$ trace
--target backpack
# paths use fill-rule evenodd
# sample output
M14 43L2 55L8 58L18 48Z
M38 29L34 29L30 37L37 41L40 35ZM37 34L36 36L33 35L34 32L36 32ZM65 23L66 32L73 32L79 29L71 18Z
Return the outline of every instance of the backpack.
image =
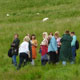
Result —
M79 41L77 39L76 44L76 46L75 44L77 51L79 48Z
M11 57L13 56L13 50L10 48L8 52L8 56Z

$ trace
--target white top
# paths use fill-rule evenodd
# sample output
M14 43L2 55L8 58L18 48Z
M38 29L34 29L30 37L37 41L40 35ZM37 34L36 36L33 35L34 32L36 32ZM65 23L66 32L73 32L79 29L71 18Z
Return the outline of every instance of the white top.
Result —
M40 45L48 45L48 40L47 39L43 39L43 40Z
M19 48L19 55L20 53L24 53L28 54L29 50L29 43L25 41L23 42L22 42Z

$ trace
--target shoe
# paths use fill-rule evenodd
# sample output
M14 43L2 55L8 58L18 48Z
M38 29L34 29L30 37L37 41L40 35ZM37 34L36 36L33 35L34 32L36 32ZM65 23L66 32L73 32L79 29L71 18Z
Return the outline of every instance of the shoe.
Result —
M74 61L73 61L71 62L70 63L70 64L74 64Z
M62 64L64 66L66 66L66 61L63 61Z

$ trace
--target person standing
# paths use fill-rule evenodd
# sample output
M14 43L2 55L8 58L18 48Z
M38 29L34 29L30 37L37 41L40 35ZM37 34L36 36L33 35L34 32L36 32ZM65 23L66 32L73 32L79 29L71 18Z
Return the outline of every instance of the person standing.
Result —
M60 61L62 61L62 64L65 65L66 65L66 63L67 61L72 62L72 50L71 46L72 38L70 35L70 32L67 30L61 39L61 43L60 56Z
M25 59L25 65L24 66L27 64L28 60L30 57L29 44L30 38L27 36L26 36L21 44L19 48L19 64L17 68L18 71L20 69L22 64L24 61Z
M31 37L32 50L32 60L31 64L34 65L35 65L35 61L34 60L36 59L37 55L37 50L36 49L38 45L36 38L36 37L33 33Z
M59 62L59 57L60 53L61 41L60 43L61 37L59 36L59 32L57 31L56 30L55 34L54 34L57 42L58 52L58 54L56 54L57 58L57 62Z
M29 61L32 62L32 48L31 39L31 35L29 34L26 35L30 38L29 45L30 56Z
M71 32L72 40L71 44L72 50L72 57L74 62L75 62L76 50L76 44L77 38L75 34L75 32Z
M50 57L49 63L55 64L57 62L56 57L57 59L56 54L58 54L57 43L55 36L51 36L50 38L51 38L48 45L48 49L49 59Z
M17 34L15 34L14 37L14 39L11 45L13 55L12 58L12 64L13 62L14 66L17 66L16 56L18 55L18 50L20 41L18 37L20 36Z
M43 40L40 45L41 49L41 65L46 65L46 64L48 61L48 55L47 57L48 49L48 33L47 32L43 32Z

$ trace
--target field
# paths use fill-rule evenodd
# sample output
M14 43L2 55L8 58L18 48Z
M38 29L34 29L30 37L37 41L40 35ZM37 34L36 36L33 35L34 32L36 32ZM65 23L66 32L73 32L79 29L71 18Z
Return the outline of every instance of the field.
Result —
M80 0L0 0L0 80L80 80L80 50L77 51L76 64L72 65L71 66L68 62L67 66L62 66L61 64L55 65L51 65L41 66L40 59L40 54L38 53L40 45L40 43L42 39L42 32L47 31L48 33L51 32L59 31L61 36L64 32L66 30L75 31L76 35L77 35L77 39L80 41L80 4ZM16 33L17 33L20 35L19 37L21 41L22 42L25 35L28 33L32 34L32 33L36 34L36 35L38 42L38 46L37 53L38 55L36 60L36 64L35 66L31 66L29 63L27 66L21 68L21 70L17 71L15 67L11 64L11 58L9 58L7 54L8 54L8 50L13 39L13 35ZM47 17L50 19L45 22L42 22L43 17L44 18ZM19 61L18 57L17 56L17 61ZM9 13L9 17L8 15Z

